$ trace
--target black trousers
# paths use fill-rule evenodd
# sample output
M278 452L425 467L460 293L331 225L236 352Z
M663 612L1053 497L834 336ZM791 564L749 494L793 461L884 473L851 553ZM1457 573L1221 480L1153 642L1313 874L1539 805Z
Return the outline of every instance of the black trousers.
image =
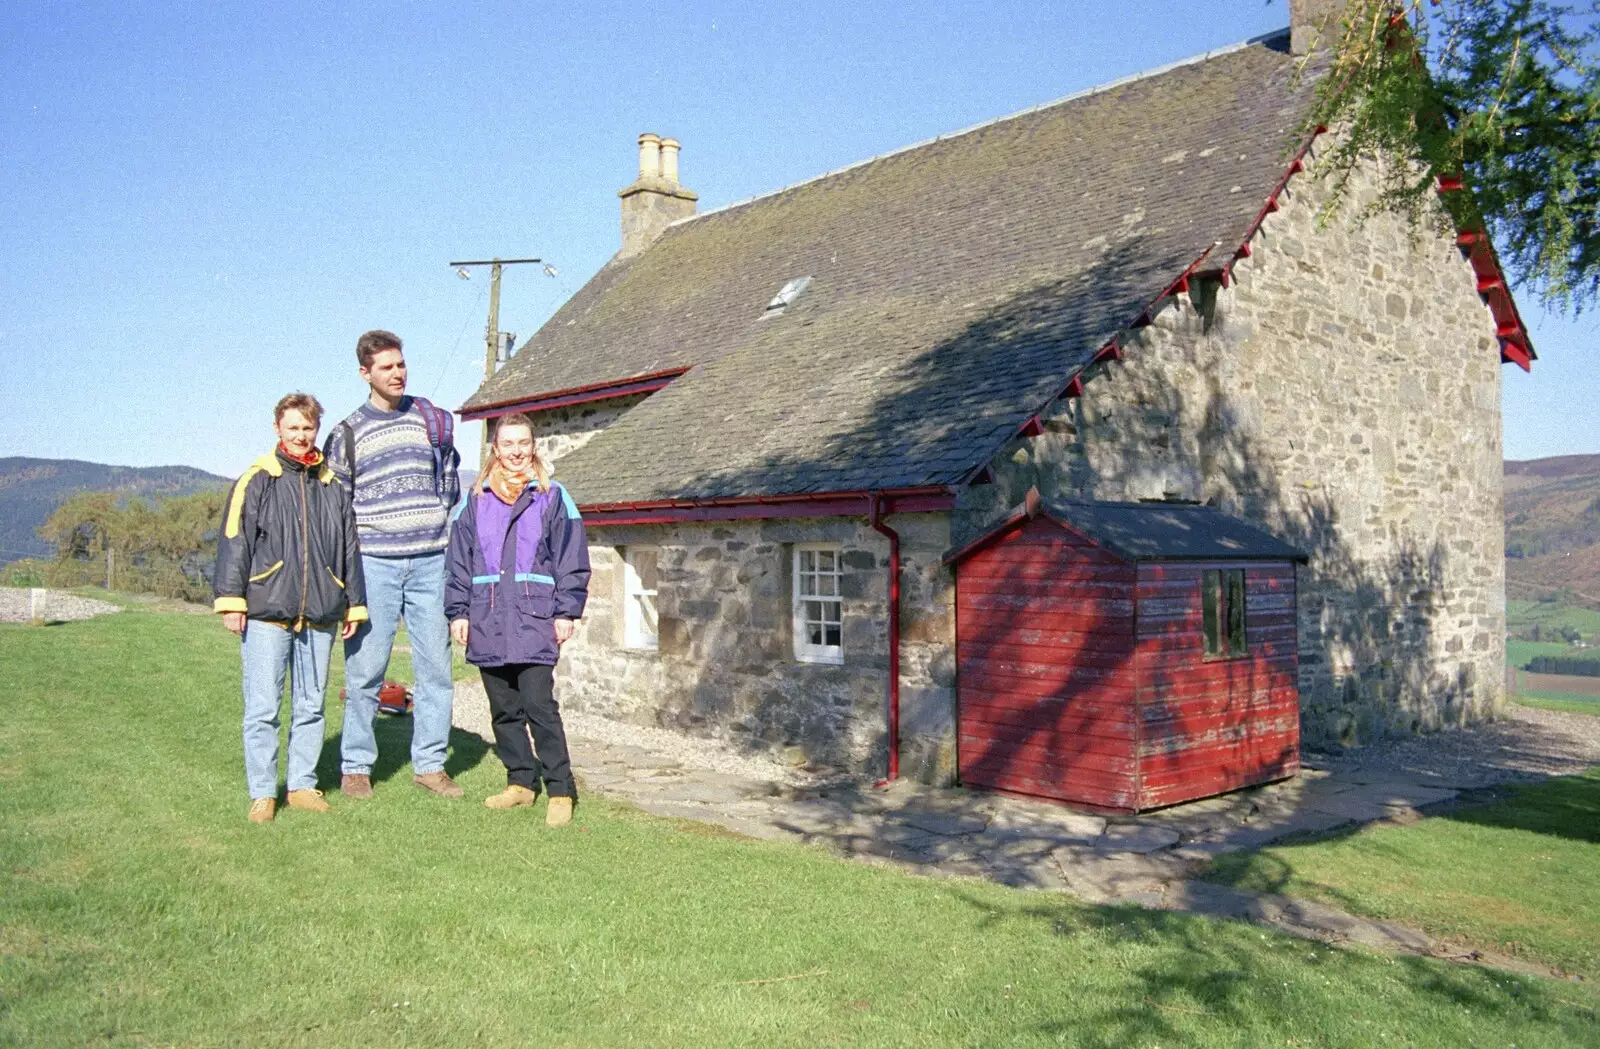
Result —
M508 783L538 791L542 782L548 796L576 797L564 728L553 692L553 666L535 664L514 664L479 668L490 705L497 755L506 767Z

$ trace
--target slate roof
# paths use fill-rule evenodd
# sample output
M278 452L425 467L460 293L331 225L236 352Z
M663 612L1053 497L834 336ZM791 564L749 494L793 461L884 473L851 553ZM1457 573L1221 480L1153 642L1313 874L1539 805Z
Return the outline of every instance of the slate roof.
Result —
M1055 500L1043 503L1043 512L1081 533L1127 561L1164 560L1307 560L1304 553L1260 528L1208 506L1199 505Z
M604 266L463 409L468 410L550 392L693 366L558 464L557 474L583 505L958 484L984 462L1177 277L1219 243L1217 265L1232 257L1296 148L1310 88L1295 87L1285 32L947 136L671 226L647 251ZM779 316L764 317L764 306L788 280L813 277L803 295Z

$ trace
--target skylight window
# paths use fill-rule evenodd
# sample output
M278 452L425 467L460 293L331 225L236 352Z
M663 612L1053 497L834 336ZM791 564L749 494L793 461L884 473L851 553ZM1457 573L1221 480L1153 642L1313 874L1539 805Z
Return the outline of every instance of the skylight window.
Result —
M785 283L774 298L767 304L763 317L769 317L779 315L803 293L812 281L812 277L808 275L793 279Z

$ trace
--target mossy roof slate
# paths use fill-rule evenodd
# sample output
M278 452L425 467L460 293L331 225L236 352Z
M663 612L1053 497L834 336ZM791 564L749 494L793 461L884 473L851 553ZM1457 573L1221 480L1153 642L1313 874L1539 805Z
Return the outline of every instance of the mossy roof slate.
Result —
M691 369L560 462L557 474L584 505L958 484L987 459L1174 280L1216 244L1229 253L1242 241L1297 145L1309 89L1297 85L1284 34L993 122L673 225L643 254L606 264L465 407L469 409L682 367ZM812 276L804 295L776 317L763 308L786 281Z

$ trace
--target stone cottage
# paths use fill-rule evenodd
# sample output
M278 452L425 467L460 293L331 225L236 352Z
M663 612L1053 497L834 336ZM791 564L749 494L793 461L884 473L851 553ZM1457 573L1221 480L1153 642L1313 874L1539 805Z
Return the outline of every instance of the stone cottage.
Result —
M799 754L814 762L947 782L956 768L955 578L940 558L1008 514L1034 486L1047 499L1200 501L1256 525L1309 556L1297 571L1302 736L1310 745L1348 744L1485 718L1503 699L1500 364L1528 365L1534 354L1484 238L1416 236L1396 218L1317 225L1326 190L1308 171L1321 143L1303 130L1310 89L1293 75L1311 3L1294 3L1295 28L1063 99L703 214L678 179L678 142L642 135L638 179L621 191L622 248L461 410L465 419L531 412L543 450L583 509L595 567L588 613L560 666L560 697L571 708Z

